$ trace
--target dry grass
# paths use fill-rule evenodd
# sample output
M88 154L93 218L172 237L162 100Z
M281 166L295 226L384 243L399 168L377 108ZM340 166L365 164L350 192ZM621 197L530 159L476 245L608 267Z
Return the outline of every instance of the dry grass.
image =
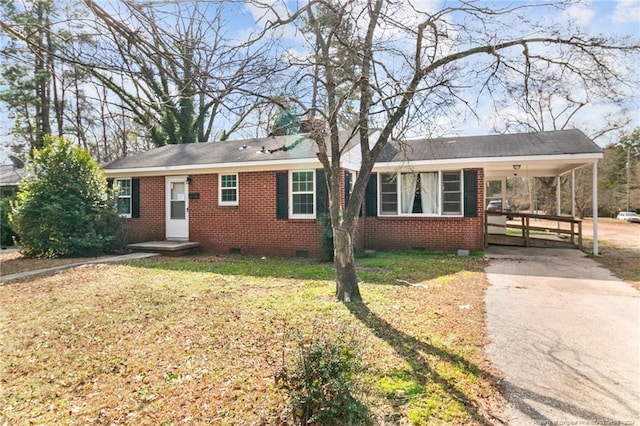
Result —
M367 394L360 396L372 410L378 424L493 424L503 404L485 354L484 297L486 286L482 259L420 253L380 254L360 259L364 305L334 302L331 265L301 260L254 259L199 256L183 259L151 259L123 265L95 265L0 287L0 423L21 424L291 424L291 416L282 392L275 385L274 374L291 356L299 338L330 336L346 331L356 337L367 372L362 378ZM400 285L398 279L427 286Z
M599 247L600 256L593 258L619 278L640 290L640 225L609 218L599 218L598 223ZM593 253L593 227L591 219L586 219L582 222L586 238L584 252Z
M291 418L285 397L275 384L274 373L291 358L296 342L303 338L335 335L345 331L357 337L367 372L362 379L367 393L361 396L374 413L378 424L498 424L503 402L485 354L484 297L486 285L483 260L425 253L376 254L358 260L366 305L345 305L334 302L331 266L302 260L252 259L237 257L198 256L176 259L157 258L116 266L92 266L0 287L0 424L61 424L80 423L113 424L291 424ZM623 243L601 241L601 256L594 259L640 291L640 249L620 247ZM17 253L0 254L2 275L76 262L83 259L24 259ZM401 285L397 280L426 284L427 288Z
M640 291L640 248L628 248L622 247L603 241L600 245L600 256L593 258L599 263L619 278L623 280ZM585 248L586 252L592 252L592 246Z

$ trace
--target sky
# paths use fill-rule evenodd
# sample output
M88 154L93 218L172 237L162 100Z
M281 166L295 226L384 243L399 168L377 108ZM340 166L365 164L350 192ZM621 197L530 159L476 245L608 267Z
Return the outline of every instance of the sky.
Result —
M559 20L563 22L570 20L578 27L593 35L603 35L630 36L640 40L640 0L587 1L573 3L564 16L533 16L532 19L545 20ZM488 105L484 105L480 102L477 113L481 120L468 114L462 116L443 118L439 124L445 130L443 135L471 135L495 133L496 125L500 123L500 117L514 111L502 110L496 111ZM264 23L265 15L260 11L246 3L244 7L245 13L235 15L231 18L239 37L251 30L260 28ZM596 126L611 109L610 105L591 105L582 112L580 121L586 126ZM0 102L0 162L6 162L8 135L11 123L4 107ZM640 125L640 87L635 86L629 89L629 98L631 106L629 113L632 123L627 127L628 131ZM442 4L437 0L416 0L417 9L432 10ZM615 141L615 135L597 141L602 147ZM637 82L640 81L640 63L635 74L632 78ZM116 0L103 0L106 6L118 4ZM492 3L508 5L518 4L517 1ZM0 33L0 49L3 45L3 37ZM296 37L294 33L285 34L285 36Z
M589 33L595 35L603 35L630 36L640 40L640 0L600 0L598 1L586 1L582 3L577 3L568 9L567 13L569 18L575 20L576 24ZM633 99L629 117L633 121L627 126L628 132L640 125L640 88L637 84L640 80L640 63L633 77L637 83L630 90ZM610 106L602 105L595 105L589 108L582 121L586 123L592 123L601 121L603 116L610 112ZM616 133L597 142L602 146L615 142Z
M550 22L570 25L592 36L610 36L631 37L640 42L640 0L585 0L575 2L560 15L550 15L550 9L534 9L529 12L533 22L545 23ZM438 130L437 136L458 136L496 133L496 129L504 129L504 117L518 115L513 106L496 109L487 97L479 100L474 112L462 109L459 113L439 118L435 126ZM609 104L600 104L594 103L583 108L577 116L576 125L589 134L589 129L602 127L606 116L618 111ZM640 124L640 63L631 76L628 83L635 82L627 88L628 95L627 104L629 109L626 115L632 122L624 128L629 132ZM444 6L456 3L437 0L413 0L415 8L422 11L437 11ZM515 1L498 0L487 4L498 7L510 7L528 4L543 4L544 0L524 1ZM251 19L259 24L267 19L263 11L247 5L247 9L251 14ZM612 133L595 141L603 147L617 141L618 133ZM292 39L297 37L296 33L291 35ZM557 3L551 0L545 3ZM408 13L406 19L412 19Z

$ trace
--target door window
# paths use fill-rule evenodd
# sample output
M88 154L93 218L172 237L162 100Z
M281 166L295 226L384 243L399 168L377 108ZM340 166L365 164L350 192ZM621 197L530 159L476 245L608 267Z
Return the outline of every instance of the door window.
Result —
M170 215L171 219L185 219L186 217L185 182L172 182L171 184Z

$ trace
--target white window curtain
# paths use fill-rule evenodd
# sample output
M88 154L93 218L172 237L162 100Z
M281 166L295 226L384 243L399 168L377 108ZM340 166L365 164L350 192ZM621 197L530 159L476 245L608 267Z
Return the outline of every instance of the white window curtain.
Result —
M406 214L412 213L415 198L415 194L417 178L417 174L412 174L406 173L401 175L401 213Z
M421 196L422 210L423 214L438 214L438 172L431 172L429 173L420 173L421 187Z

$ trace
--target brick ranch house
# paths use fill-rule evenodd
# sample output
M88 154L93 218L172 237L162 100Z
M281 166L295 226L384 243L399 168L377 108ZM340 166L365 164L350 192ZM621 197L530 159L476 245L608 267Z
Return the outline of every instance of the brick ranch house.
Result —
M116 160L104 166L107 177L117 190L119 213L126 218L127 243L166 240L182 240L200 243L202 250L218 253L322 257L320 216L327 208L326 184L321 164L317 158L314 143L303 135L294 135L220 142L166 146ZM504 183L507 176L558 176L597 162L602 156L601 149L579 130L395 141L386 146L375 166L367 188L356 236L358 247L382 250L414 248L448 250L483 250L485 187L492 180ZM341 190L346 200L360 166L358 143L343 156ZM294 144L293 149L276 149Z

